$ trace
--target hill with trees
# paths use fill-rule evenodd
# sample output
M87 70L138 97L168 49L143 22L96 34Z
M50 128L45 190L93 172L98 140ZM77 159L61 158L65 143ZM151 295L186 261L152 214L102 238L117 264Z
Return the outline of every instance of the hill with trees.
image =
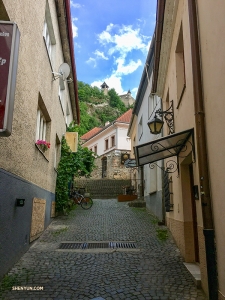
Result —
M105 126L106 121L112 122L129 109L131 107L126 107L119 96L114 89L110 89L106 96L103 91L96 87L91 87L90 85L80 81L78 81L78 94L80 109L80 118L79 135L83 135L90 130L95 127Z

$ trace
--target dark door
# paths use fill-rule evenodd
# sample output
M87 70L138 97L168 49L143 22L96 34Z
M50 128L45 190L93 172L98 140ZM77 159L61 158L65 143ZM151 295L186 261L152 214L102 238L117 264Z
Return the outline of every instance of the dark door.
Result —
M105 156L102 160L102 178L107 177L107 159Z
M195 200L196 202L194 195L194 182L193 171L193 167L191 163L189 166L190 181L191 197L192 211L193 225L194 241L195 259L196 262L199 262L199 250L198 235L197 220L196 205Z

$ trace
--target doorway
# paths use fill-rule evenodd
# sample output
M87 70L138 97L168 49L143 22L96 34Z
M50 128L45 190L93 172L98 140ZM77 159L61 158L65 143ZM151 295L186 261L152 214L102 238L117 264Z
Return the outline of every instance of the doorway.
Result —
M107 157L103 157L102 160L102 178L108 177L107 176Z
M181 202L180 202L183 207L182 212L183 210L183 215L184 245L184 254L185 262L199 262L199 253L198 230L197 216L196 205L197 200L194 191L194 173L191 154L185 158L181 164L181 177L182 195Z
M199 251L198 234L197 220L196 203L194 189L194 182L193 167L192 163L190 164L189 165L189 170L190 182L191 200L192 215L193 223L193 230L194 246L194 250L195 262L199 262Z

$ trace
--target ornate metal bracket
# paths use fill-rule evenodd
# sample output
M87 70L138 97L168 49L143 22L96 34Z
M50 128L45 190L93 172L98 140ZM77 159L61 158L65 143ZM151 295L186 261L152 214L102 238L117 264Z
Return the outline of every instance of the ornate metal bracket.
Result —
M154 169L155 167L155 166L168 173L173 173L177 171L178 172L178 176L177 177L179 176L179 163L174 161L175 160L169 160L165 163L164 167L160 167L156 162L152 163L149 164L150 169Z
M159 109L155 112L155 116L156 118L157 114L162 117L164 117L165 121L166 121L167 125L169 128L169 133L172 134L175 132L174 129L174 116L173 103L173 99L171 102L171 105L167 110L163 111L160 109Z

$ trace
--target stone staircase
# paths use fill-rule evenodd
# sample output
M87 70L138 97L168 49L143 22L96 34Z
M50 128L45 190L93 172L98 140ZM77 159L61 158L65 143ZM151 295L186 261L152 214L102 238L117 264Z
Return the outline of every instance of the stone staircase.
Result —
M118 195L123 193L123 191L122 187L125 186L130 186L132 181L128 180L98 179L77 179L77 177L74 181L74 186L77 187L81 188L85 188L85 192L90 193L90 197L94 199L110 199L117 198Z

